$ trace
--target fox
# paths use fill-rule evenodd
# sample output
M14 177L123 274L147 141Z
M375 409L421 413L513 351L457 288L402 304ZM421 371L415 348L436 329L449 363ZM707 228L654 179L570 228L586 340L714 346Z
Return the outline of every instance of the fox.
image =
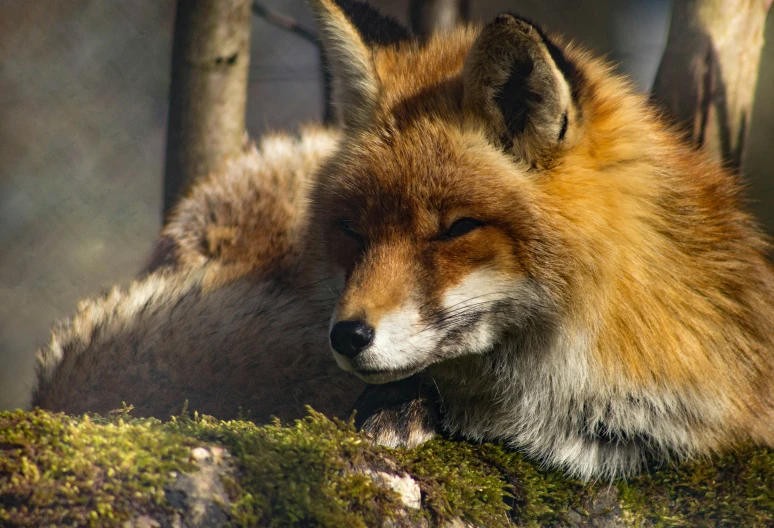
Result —
M501 441L582 479L630 475L651 459L682 459L721 450L745 440L767 445L774 443L774 282L767 238L744 208L739 180L686 142L648 101L600 60L518 16L505 13L484 27L467 26L420 43L411 40L383 45L359 31L344 2L312 1L328 52L345 130L336 153L322 164L311 192L308 252L341 294L331 318L330 341L337 364L370 384L386 384L424 373L438 389L442 430L468 439ZM399 437L389 421L374 420L370 427L388 443Z
M77 323L42 354L36 405L72 409L87 378L99 385L105 370L117 369L110 386L125 375L127 392L174 392L194 374L207 378L217 359L219 380L188 388L205 392L197 406L218 399L231 371L240 390L223 389L230 404L243 398L263 416L284 405L285 388L301 382L307 403L325 404L333 414L356 408L358 425L380 445L414 447L440 432L451 437L502 443L579 479L626 478L654 462L680 461L730 449L744 441L774 447L774 275L768 239L746 208L740 179L687 141L650 101L601 59L513 13L502 14L486 25L468 24L418 40L394 20L355 0L308 0L318 22L340 126L306 169L305 184L288 193L290 215L272 209L280 200L265 200L260 206L244 192L216 194L217 174L166 231L143 287L160 309L143 309L147 301L121 299L114 308L136 331L129 339L93 340L92 333L121 331L100 323ZM193 291L173 319L159 281L185 284L174 291ZM254 167L241 172L254 188L271 172ZM131 365L166 363L154 377ZM98 406L107 384L84 407ZM187 373L183 381L168 374L178 368Z

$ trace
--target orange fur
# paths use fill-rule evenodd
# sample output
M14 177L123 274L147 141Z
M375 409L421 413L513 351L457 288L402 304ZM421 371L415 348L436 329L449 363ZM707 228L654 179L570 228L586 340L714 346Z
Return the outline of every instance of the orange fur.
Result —
M202 408L233 413L233 400L246 400L262 418L277 408L291 417L306 402L342 415L360 382L331 373L323 319L333 310L331 325L357 322L374 334L357 353L333 351L339 366L374 384L426 375L440 394L442 425L447 431L475 439L498 439L583 478L636 472L648 456L684 458L725 448L744 439L774 446L774 271L767 259L770 244L745 209L738 179L672 132L646 100L601 61L512 15L502 15L486 27L464 27L420 42L359 28L358 17L373 20L373 13L357 2L313 1L335 77L333 87L344 125L343 132L304 131L298 143L284 137L279 155L266 144L200 184L177 208L151 267L161 268L123 294L87 303L71 323L56 331L50 346L42 350L36 403L67 411L102 408L116 386L129 402L134 391L146 412L165 411L190 392ZM388 384L399 406L376 411L364 425L385 444L413 444L430 436L435 415ZM298 383L299 398L290 398L282 388ZM366 399L379 397L378 387L370 387ZM365 11L351 15L341 4ZM260 384L259 398L249 395Z
M747 437L774 446L774 273L767 259L768 241L744 207L736 177L690 146L660 118L657 110L602 62L514 17L502 16L485 29L468 27L431 37L425 44L412 41L372 49L369 58L380 87L370 120L348 127L337 154L323 165L313 192L308 248L315 272L330 277L343 270L342 293L332 322L358 320L374 328L375 342L355 357L336 356L341 366L372 382L398 379L423 369L436 379L450 413L445 426L468 436L509 439L580 474L627 472L626 463L570 462L559 447L541 446L508 427L503 415L512 412L512 423L533 419L517 409L501 409L517 388L550 370L548 359L534 359L535 373L518 366L542 355L564 365L548 383L574 383L568 368L578 368L578 389L561 389L571 406L587 400L591 410L578 411L579 432L599 426L620 435L646 435L657 448L683 455L722 448ZM449 321L443 299L474 279L481 285L481 273L504 284L537 286L521 293L512 317L526 312L533 322L507 323L502 313L488 315L494 336L488 352L429 338L437 320ZM536 96L527 95L521 111L536 114L522 126L509 120L501 97L507 83L520 81L515 90L543 90ZM380 332L398 335L384 323L385 314L405 318L400 335L410 345L378 343ZM456 219L479 218L482 227L449 241L441 236ZM469 335L478 322L454 329L456 337ZM342 218L361 241L341 230ZM623 410L607 417L606 406ZM593 458L604 448L591 446ZM528 66L511 71L520 60Z

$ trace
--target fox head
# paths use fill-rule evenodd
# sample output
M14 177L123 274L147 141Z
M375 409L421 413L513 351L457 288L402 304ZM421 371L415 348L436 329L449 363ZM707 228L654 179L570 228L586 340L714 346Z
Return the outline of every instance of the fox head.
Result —
M371 26L376 16L364 3L321 0L311 2L319 19L334 80L333 94L346 133L337 154L323 167L312 195L312 224L320 265L335 282L339 298L330 323L330 342L338 364L367 381L377 383L400 379L432 365L463 356L488 352L507 334L533 333L552 325L562 302L556 294L563 282L561 237L547 224L536 181L576 140L580 123L578 73L541 30L514 15L502 15L483 29L464 29L421 43L411 40L394 21L379 19L382 32L375 36L357 26L358 19L370 18Z

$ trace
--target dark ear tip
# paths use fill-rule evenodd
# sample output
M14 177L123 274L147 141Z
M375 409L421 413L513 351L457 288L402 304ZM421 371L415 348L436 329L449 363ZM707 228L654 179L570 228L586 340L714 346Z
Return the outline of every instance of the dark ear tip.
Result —
M503 13L498 15L493 22L494 25L507 25L520 30L525 33L530 34L533 30L539 33L539 29L530 21L512 13Z
M500 14L495 18L494 23L499 24L504 24L509 23L513 21L515 17L512 15L508 13L502 13L504 14Z
M385 15L368 3L361 0L335 0L335 2L360 32L361 36L367 44L386 46L392 45L412 39L411 33L392 17Z

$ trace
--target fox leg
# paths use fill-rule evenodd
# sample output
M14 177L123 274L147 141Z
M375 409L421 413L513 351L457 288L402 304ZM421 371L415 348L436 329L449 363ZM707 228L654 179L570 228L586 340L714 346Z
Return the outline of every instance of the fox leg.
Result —
M354 404L356 426L371 436L377 444L393 447L415 447L434 437L440 430L441 406L438 392L433 382L425 376L419 374L399 381L380 385L368 385Z

